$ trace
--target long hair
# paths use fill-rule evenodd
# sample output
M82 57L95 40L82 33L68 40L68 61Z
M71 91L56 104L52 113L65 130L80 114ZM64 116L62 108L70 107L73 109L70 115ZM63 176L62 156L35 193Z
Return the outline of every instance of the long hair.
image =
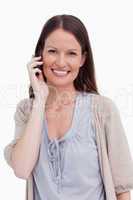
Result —
M82 53L86 52L86 59L82 67L80 67L79 72L75 80L74 81L74 86L77 91L81 91L91 93L99 94L96 82L95 74L95 70L93 57L90 43L88 33L84 25L81 21L81 20L76 17L72 15L68 15L64 14L65 15L56 15L52 17L45 23L43 27L39 38L36 46L34 56L42 56L43 48L44 50L45 41L49 35L51 33L59 28L61 28L66 31L74 35L81 47ZM32 87L30 84L29 91L29 97L31 98L35 98L34 92ZM43 75L45 82L47 82L44 72Z

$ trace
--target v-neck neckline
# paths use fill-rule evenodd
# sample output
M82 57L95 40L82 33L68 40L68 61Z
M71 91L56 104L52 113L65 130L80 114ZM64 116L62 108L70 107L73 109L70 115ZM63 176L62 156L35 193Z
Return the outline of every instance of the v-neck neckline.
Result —
M48 141L52 142L50 141L56 141L61 142L59 141L65 140L70 137L72 132L74 132L73 130L76 126L76 121L78 120L76 120L78 116L78 100L81 94L82 93L78 92L75 99L75 103L73 113L71 124L71 125L68 130L67 130L61 138L56 138L50 139L48 133L48 123L46 118L46 114L44 117L44 125L46 132L46 134Z

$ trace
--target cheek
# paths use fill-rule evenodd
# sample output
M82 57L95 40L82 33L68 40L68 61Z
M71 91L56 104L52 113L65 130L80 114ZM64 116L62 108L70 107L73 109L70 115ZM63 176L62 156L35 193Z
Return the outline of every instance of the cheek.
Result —
M71 73L72 80L75 80L77 77L79 73L79 69L81 69L79 67L75 67L75 69L74 67Z
M45 65L47 65L51 64L54 60L51 56L46 56L48 55L44 56L43 57L43 61Z
M49 71L49 66L51 66L53 62L53 59L50 58L50 56L43 56L43 69L44 73L47 73L48 69Z
M76 62L71 65L72 67L72 69L74 73L78 73L80 68L80 63L78 62Z
M80 59L71 59L69 63L70 63L71 66L73 66L73 68L77 69L75 70L79 69L80 63Z

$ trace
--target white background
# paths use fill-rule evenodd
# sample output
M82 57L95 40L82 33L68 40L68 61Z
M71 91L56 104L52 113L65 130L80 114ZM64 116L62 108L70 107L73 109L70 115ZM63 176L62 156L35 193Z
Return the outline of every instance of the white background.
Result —
M6 144L10 142L13 138L14 132L14 122L13 117L17 103L23 98L28 97L28 92L29 80L26 65L34 51L35 46L42 28L47 19L57 14L71 14L80 18L85 25L88 31L92 48L96 70L97 81L100 93L113 99L119 108L123 124L124 125L130 148L132 154L133 156L133 73L133 61L132 57L133 47L133 25L132 27L133 12L132 1L128 0L107 0L69 1L50 1L52 0L44 1L25 1L27 0L20 1L16 0L8 1L1 1L0 10L0 86L0 132L1 136L0 149L0 200L6 200L10 199L17 200L24 200L25 196L25 180L20 179L15 176L12 170L6 163L3 156L3 150Z

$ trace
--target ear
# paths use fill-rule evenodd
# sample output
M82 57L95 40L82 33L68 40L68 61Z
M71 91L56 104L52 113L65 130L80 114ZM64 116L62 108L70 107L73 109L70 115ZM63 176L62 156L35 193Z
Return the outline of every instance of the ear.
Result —
M82 67L84 64L86 59L87 53L88 52L84 52L81 59L80 67Z

